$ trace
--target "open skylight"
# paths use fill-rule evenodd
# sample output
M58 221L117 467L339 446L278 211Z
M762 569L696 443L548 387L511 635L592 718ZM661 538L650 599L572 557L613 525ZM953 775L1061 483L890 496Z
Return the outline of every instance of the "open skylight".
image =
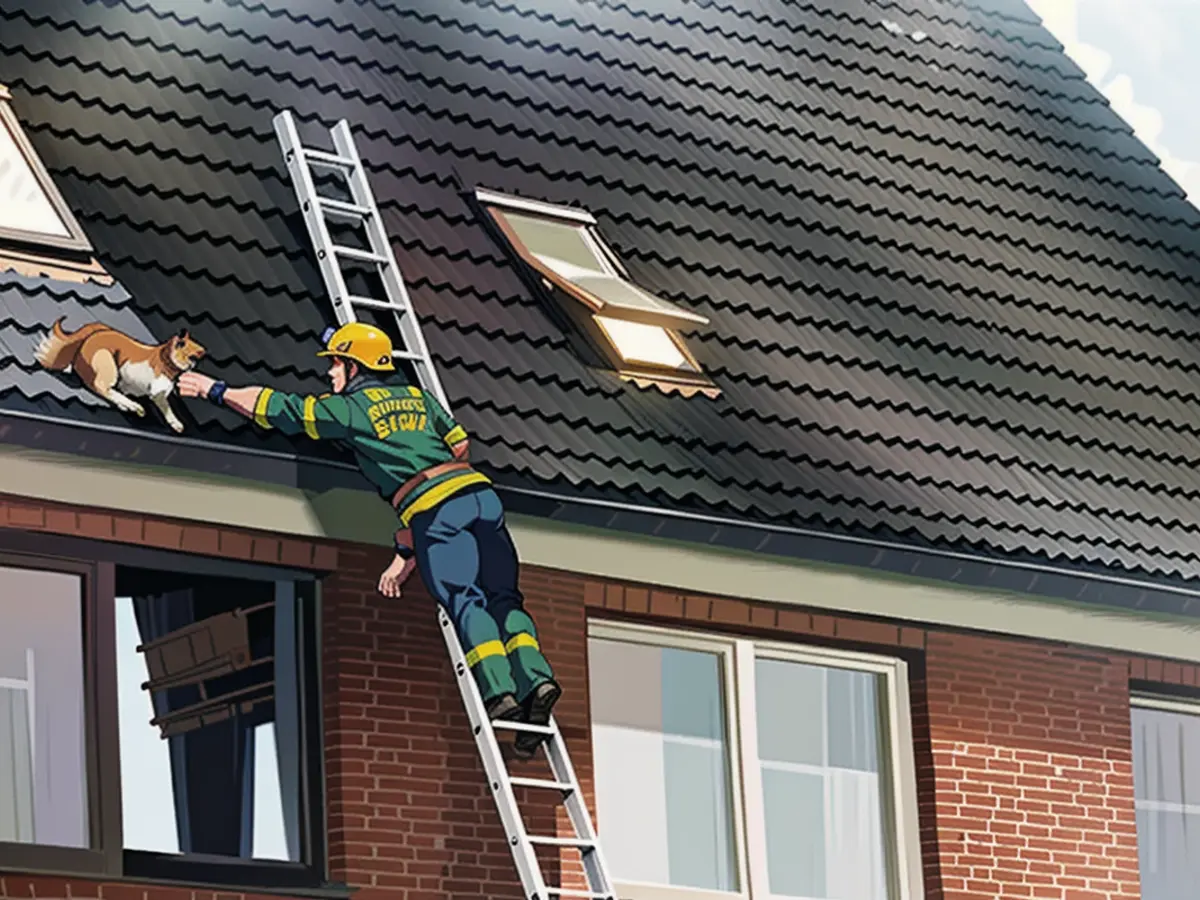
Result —
M92 248L57 190L25 134L10 104L11 94L0 84L0 239L8 241L57 249L88 252Z
M702 381L700 368L687 349L677 330L707 324L708 319L673 305L633 284L624 268L596 231L596 220L585 211L478 190L475 195L491 215L515 253L542 277L543 283L578 301L567 309L610 359L616 368L644 375L672 375Z

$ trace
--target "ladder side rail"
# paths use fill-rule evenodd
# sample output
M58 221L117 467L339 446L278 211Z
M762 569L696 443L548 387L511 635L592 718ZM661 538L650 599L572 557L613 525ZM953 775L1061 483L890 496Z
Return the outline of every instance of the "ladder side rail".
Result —
M286 110L274 116L273 123L293 185L324 282L339 324L343 325L358 320L348 300L349 293L336 255L332 251L333 244L319 202L319 198L291 111Z
M355 166L348 180L355 205L371 210L363 224L374 252L389 259L389 264L381 266L381 275L388 297L397 305L396 320L406 349L419 354L418 375L423 387L436 397L448 414L452 414L449 403L426 344L420 324L395 258L391 243L384 226L348 123L344 118L336 124L332 132L334 144L339 155L354 161Z
M591 850L581 856L591 891L600 894L616 896L598 836L594 827L583 796L583 792L567 750L565 741L556 719L552 716L549 723L553 733L550 739L543 745L554 781L570 784L573 788L562 801L577 837L593 842Z
M548 894L538 859L528 836L501 752L473 675L468 666L455 629L444 610L439 609L438 618L476 743L526 897L536 900L547 900Z

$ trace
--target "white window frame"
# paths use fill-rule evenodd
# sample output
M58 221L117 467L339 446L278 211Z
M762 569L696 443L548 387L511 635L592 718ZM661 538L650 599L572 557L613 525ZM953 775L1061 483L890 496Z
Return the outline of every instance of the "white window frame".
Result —
M588 638L715 653L721 659L729 758L734 850L739 892L721 892L652 884L618 883L614 886L624 900L770 900L761 774L758 764L744 765L743 760L758 760L755 690L755 660L762 658L846 669L880 675L882 757L888 766L881 793L887 879L897 900L923 900L925 893L907 664L902 659L774 641L735 637L687 629L593 620L588 623ZM598 835L603 849L603 830Z
M93 249L86 235L46 169L42 160L32 145L11 105L12 95L5 85L0 84L0 139L11 138L17 153L22 156L49 204L61 221L68 234L63 236L25 230L20 228L0 226L0 239L8 240L42 249L72 251L80 253L92 253Z

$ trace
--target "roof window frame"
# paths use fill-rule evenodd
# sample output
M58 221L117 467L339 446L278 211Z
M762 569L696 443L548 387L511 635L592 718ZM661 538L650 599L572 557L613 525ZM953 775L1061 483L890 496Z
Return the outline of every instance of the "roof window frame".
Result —
M68 236L64 237L0 225L0 241L17 245L19 249L35 249L64 252L74 255L93 254L94 248L49 174L42 160L30 141L12 105L13 95L5 85L0 84L0 128L6 133L25 162L52 209L68 232Z
M505 212L527 215L578 227L583 240L600 265L603 273L653 297L653 293L637 285L617 255L597 231L597 219L587 210L511 195L480 187L475 189L474 198L492 226L496 228L514 256L536 276L542 288L555 299L563 293L574 302L558 304L610 368L623 377L640 383L651 382L662 386L709 389L715 388L680 333L680 329L710 324L706 317L678 308L678 315L661 314L614 305L595 295L545 264L525 243L504 216ZM608 319L660 328L684 360L684 366L659 365L627 359L601 319Z

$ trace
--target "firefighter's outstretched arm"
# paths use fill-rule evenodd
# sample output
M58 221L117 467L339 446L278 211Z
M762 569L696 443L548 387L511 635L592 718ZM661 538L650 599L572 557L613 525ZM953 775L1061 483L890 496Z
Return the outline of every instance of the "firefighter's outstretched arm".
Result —
M183 397L204 397L217 404L233 410L264 428L273 428L290 435L303 433L314 440L345 437L349 426L349 412L344 398L336 395L317 396L292 394L260 386L232 388L207 376L192 371L180 376L177 388Z

